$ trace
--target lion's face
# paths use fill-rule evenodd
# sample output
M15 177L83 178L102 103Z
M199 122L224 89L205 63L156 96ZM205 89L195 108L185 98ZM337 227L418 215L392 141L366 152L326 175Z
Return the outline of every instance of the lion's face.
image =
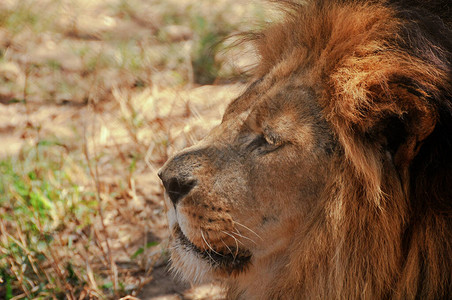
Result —
M451 274L452 224L451 220L452 146L451 30L444 22L426 11L422 1L411 1L417 5L407 10L396 3L409 5L410 1L326 1L283 2L287 9L284 20L251 37L261 59L253 74L257 80L227 108L222 123L198 144L183 151L168 161L159 173L167 192L166 203L172 239L172 266L185 278L192 281L219 279L226 283L231 299L450 299L452 294ZM447 6L444 0L441 10Z
M231 103L224 115L222 123L198 144L181 152L166 163L159 174L167 191L166 201L170 229L172 234L172 256L173 266L190 280L203 280L203 278L239 276L250 272L264 260L270 260L287 248L300 224L304 222L325 186L334 143L327 124L322 118L316 95L311 89L301 86L285 86L285 82L268 84L272 79L254 82L244 94Z

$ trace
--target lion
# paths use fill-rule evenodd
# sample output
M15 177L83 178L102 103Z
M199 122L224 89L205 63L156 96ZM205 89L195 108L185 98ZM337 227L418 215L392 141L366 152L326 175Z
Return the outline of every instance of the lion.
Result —
M452 299L452 36L449 1L355 0L315 0L303 2L276 1L286 17L259 32L245 34L245 39L257 48L259 62L245 91L229 104L219 125L197 144L183 150L167 161L158 174L166 190L165 200L171 237L171 261L173 269L185 279L193 282L220 281L226 286L228 299Z

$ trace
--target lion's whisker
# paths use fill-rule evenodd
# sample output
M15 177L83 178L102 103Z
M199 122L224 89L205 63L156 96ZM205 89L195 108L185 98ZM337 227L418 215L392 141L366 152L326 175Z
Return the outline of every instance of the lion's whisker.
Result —
M234 256L235 257L237 257L239 248L238 243L241 243L243 246L243 243L242 243L236 238L231 234L229 234L229 233L225 231L220 231L223 233L233 238L236 244L236 252Z
M209 249L213 252L221 256L224 256L213 249L210 244L209 244L204 236L202 229L200 229L201 235L203 240L206 244Z
M231 234L234 234L240 237L250 241L256 245L258 244L252 239L244 235L243 235L235 228L236 231L231 231Z
M232 254L234 259L232 260L235 261L236 257L228 245L224 242L222 238L220 238L221 241L225 246L228 250L230 254L231 253Z
M234 220L233 219L234 224L235 224L239 225L248 230L255 235L260 239L263 241L264 240L261 236L251 229L243 224L240 223Z
M243 245L244 246L245 246L241 241L236 239L236 237L232 235L232 232L229 233L225 231L220 231L223 233L229 236L235 240L237 240L235 241Z

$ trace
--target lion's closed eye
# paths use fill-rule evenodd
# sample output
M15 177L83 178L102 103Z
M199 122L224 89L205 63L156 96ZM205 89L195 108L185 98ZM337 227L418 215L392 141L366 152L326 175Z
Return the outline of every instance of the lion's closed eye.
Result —
M273 135L266 134L262 133L262 134L258 135L254 138L250 144L248 144L247 149L251 152L257 152L257 154L262 155L267 154L276 150L282 147L285 143L280 139Z
M264 130L263 137L265 140L267 144L277 147L281 146L285 144L285 141L278 135L271 131L267 129L268 130Z

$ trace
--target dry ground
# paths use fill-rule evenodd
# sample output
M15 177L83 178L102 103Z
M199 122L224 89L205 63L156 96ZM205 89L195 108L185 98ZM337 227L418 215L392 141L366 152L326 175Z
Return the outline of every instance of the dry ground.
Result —
M155 171L176 151L194 143L218 122L228 102L243 90L242 78L236 75L253 62L252 56L240 55L234 50L224 53L217 50L217 42L227 35L252 28L255 21L266 19L260 4L230 0L207 1L183 0L104 0L2 0L0 6L0 299L118 299L122 297L148 299L218 299L222 297L222 290L216 285L194 286L176 281L167 271L168 249L168 234L163 203L163 191Z
M171 136L172 146L167 149L167 154L153 162L154 152L163 151L153 144L146 148L142 148L131 142L127 127L118 115L119 107L105 109L109 105L118 106L114 103L105 104L101 112L92 108L67 105L28 105L18 104L0 105L0 138L3 142L2 155L21 155L23 148L34 147L42 140L40 136L56 136L64 159L73 159L74 153L86 145L90 156L102 152L97 162L99 191L104 213L105 233L101 222L95 212L90 218L91 224L81 228L75 224L67 224L68 228L60 231L62 247L56 250L60 260L68 259L75 253L66 251L70 250L80 255L80 248L69 249L65 247L70 240L74 243L89 247L85 259L91 260L93 274L97 271L106 275L109 283L108 254L104 254L107 240L119 279L128 284L124 294L136 295L140 299L216 299L222 295L220 288L211 285L196 287L177 281L168 271L166 246L168 234L163 204L163 190L156 175L156 170L168 155L177 149L188 145L202 136L219 121L226 104L242 89L242 85L229 85L225 86L205 86L177 92L172 89L166 92L162 91L153 96L146 94L146 99L140 100L142 114L153 120L157 119L166 135ZM125 156L136 151L143 151L142 162L138 162L133 174L123 174L121 168L129 167L116 156ZM84 173L72 176L79 186L87 190L91 189L92 179ZM158 134L150 128L143 128L136 135L141 136ZM154 101L157 96L161 100L172 101L171 109L165 110L165 101ZM79 137L73 127L83 129L85 137ZM105 263L96 259L96 255L107 256ZM33 124L41 124L38 132ZM100 235L93 239L90 235ZM79 263L76 258L72 263Z

